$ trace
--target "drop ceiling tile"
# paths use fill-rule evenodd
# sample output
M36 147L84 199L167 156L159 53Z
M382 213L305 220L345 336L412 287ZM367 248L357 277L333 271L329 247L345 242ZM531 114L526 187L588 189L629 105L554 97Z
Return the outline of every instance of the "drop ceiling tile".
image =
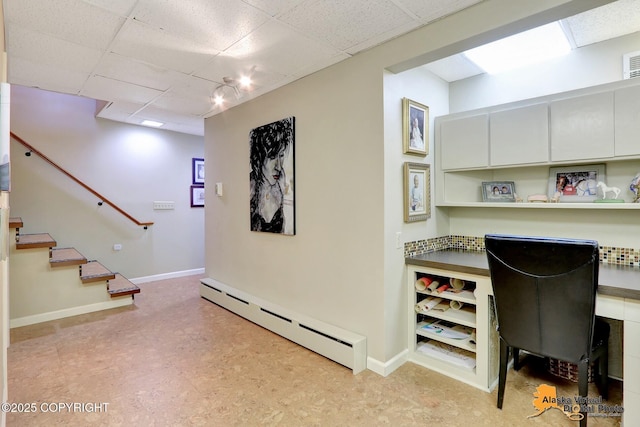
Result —
M424 24L446 16L481 2L483 0L431 0L427 1L423 0L396 0L402 5L408 9L412 13L416 15Z
M204 135L204 118L185 114L176 114L175 112L166 110L152 106L148 106L135 115L128 118L127 122L135 124L139 124L146 119L159 121L165 123L160 129L168 130L202 136Z
M128 16L137 2L137 0L84 0L85 2L114 13L124 17Z
M118 38L114 43L111 50L115 53L133 58L168 69L190 74L195 70L202 68L212 57L220 52L207 45L196 43L188 39L181 38L159 29L155 29L135 21L130 20L125 25Z
M340 53L340 51L326 44L314 40L296 32L288 27L277 22L273 21L267 23L225 52L225 55L238 58L250 58L259 70L284 75L290 75L301 69L315 63L323 61Z
M310 64L309 66L298 69L295 73L289 75L290 81L306 76L322 69L328 67L344 60L352 56L351 55L340 53L332 57L324 58L323 60Z
M428 71L448 82L451 82L459 80L484 73L484 70L471 61L463 54L458 54L424 65L424 66Z
M212 104L211 97L212 90L203 90L198 93L192 91L174 90L168 92L164 94L152 103L152 106L168 110L172 110L180 114L193 115L201 115L210 110Z
M25 29L35 29L39 32L82 45L97 49L105 49L111 41L124 22L124 18L89 4L81 0L59 0L53 1L31 0L4 1L4 11L5 21Z
M80 95L96 99L111 100L116 100L146 104L163 93L160 91L144 87L99 76L92 76L85 84Z
M221 51L227 48L238 40L250 33L269 19L268 15L246 3L235 0L191 0L187 2L183 0L165 0L161 2L154 0L140 0L133 13L133 18L156 29L160 29L179 38L192 41L196 44L206 45Z
M8 64L8 83L30 87L35 87L51 91L73 94L78 94L90 74L71 70L37 64L23 58L15 57Z
M157 90L164 91L168 89L181 79L184 74L155 65L112 53L104 57L94 72L97 75Z
M7 39L7 52L13 58L19 57L28 60L33 63L81 72L90 72L99 61L102 54L99 50L55 38L49 37L41 33L18 27L16 23L10 23L7 27L11 34Z
M291 10L283 14L280 19L298 30L316 38L327 42L336 48L346 50L369 39L386 33L398 27L412 23L411 17L395 4L389 0L352 0L348 1L338 0L307 0Z
M214 58L210 63L200 70L194 73L194 76L215 82L223 82L223 77L228 77L238 79L243 76L249 76L252 80L252 88L269 86L273 82L282 79L285 75L264 70L265 64L256 64L252 57L248 56L232 56L231 54L223 53Z
M246 3L251 5L267 13L272 16L275 16L289 10L304 0L241 0Z
M126 122L129 117L137 111L143 108L145 106L143 104L124 102L126 101L115 101L108 104L100 110L96 116L97 117L113 120Z
M579 47L598 42L605 39L613 38L638 31L640 24L640 0L619 0L614 2L566 19L567 24L568 23L577 46Z

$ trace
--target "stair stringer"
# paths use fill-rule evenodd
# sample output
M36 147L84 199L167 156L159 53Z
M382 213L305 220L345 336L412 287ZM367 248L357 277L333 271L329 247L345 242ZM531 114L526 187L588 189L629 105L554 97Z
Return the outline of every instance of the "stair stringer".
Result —
M12 328L113 308L129 305L133 304L133 298L127 295L120 297L112 298L106 290L107 286L106 281L84 284L80 280L79 270L78 266L66 266L52 268L49 262L49 248L16 249L15 238L16 230L11 230L10 240L11 244L9 262L9 307L10 327Z

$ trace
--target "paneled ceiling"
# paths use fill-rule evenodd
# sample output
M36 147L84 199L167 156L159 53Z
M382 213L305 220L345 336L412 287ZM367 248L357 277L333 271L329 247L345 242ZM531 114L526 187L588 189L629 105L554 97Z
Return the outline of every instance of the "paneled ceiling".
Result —
M4 9L9 83L87 97L106 102L97 117L139 125L145 119L164 122L164 129L198 135L204 134L203 119L352 56L357 53L477 3L482 0L83 0L3 0ZM579 45L592 43L639 29L640 0L618 0L606 14L572 18L567 21ZM221 108L212 102L212 93L222 85L227 100ZM251 88L235 90L239 77L249 73L253 81ZM634 18L630 29L622 24Z
M626 35L640 31L640 0L619 0L601 7L561 20L561 24L575 50L585 46ZM457 54L425 65L426 68L446 81L451 82L474 76L485 72L472 62L463 54Z

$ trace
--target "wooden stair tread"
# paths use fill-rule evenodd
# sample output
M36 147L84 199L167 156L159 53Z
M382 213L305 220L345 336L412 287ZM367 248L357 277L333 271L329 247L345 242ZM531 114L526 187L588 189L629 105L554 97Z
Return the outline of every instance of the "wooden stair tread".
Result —
M10 217L9 220L9 228L21 228L23 227L23 223L21 218L19 217Z
M22 234L16 237L16 249L41 248L48 248L55 247L58 243L47 233L40 233L38 234Z
M114 279L108 281L108 292L112 298L122 296L131 295L135 294L140 293L140 288L138 287L119 273L116 273Z
M72 248L56 248L51 251L50 263L52 267L64 266L79 265L87 263L87 259L80 253L76 249Z
M115 278L115 274L109 270L97 261L90 261L85 264L81 266L81 281L84 283L88 283L101 281L110 280Z

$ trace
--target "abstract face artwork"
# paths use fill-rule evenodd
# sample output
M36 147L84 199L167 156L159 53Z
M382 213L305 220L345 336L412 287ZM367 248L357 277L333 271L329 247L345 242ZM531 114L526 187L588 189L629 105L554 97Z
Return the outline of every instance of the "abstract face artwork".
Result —
M252 129L249 136L250 148L250 214L251 230L291 235L295 234L294 175L294 163L295 117L289 117L278 121Z

